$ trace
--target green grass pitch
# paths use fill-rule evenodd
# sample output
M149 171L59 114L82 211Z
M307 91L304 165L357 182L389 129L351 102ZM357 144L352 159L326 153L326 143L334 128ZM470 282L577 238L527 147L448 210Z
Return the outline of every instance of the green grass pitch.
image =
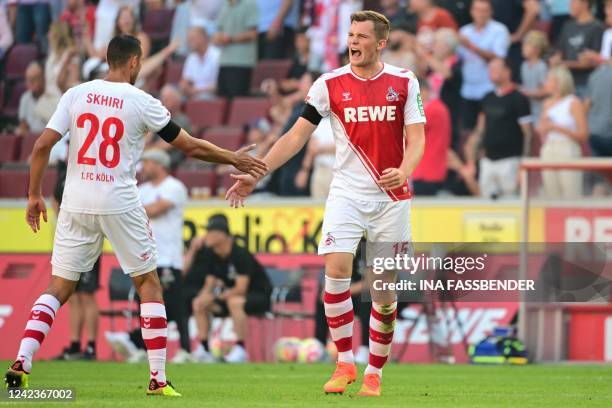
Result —
M0 402L0 406L97 407L218 407L222 408L245 407L356 407L360 406L387 407L556 407L612 407L612 365L556 365L508 366L430 365L406 365L388 364L385 368L383 380L383 397L374 400L356 397L362 375L362 369L357 383L350 386L346 395L324 395L321 387L333 368L330 364L296 365L283 364L207 365L169 365L168 370L169 378L183 397L179 399L145 397L147 382L147 364L131 365L123 363L87 362L36 362L30 378L30 387L35 388L51 388L70 387L76 389L76 403L12 403ZM0 362L6 367L10 362Z

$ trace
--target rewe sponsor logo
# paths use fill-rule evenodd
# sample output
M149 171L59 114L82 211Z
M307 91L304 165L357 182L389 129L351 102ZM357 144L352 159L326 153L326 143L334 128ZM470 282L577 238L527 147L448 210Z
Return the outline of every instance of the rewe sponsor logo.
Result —
M388 106L370 106L350 107L344 108L344 122L359 122L382 121L395 121L397 117L396 114L397 107L392 105Z
M10 305L0 305L0 327L1 329L4 324L5 320L11 315L13 311L13 307Z

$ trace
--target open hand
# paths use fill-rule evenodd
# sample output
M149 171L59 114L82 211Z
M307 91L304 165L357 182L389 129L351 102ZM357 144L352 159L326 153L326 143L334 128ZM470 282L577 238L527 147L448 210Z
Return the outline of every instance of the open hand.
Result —
M253 143L252 145L243 147L235 152L235 160L233 164L237 169L243 172L248 174L257 179L264 177L267 173L268 169L267 165L262 161L250 155L249 152L253 150L257 146Z
M28 201L26 213L26 221L31 228L34 233L38 232L40 229L40 215L42 214L43 219L45 223L48 221L47 215L47 211L45 203L43 197L30 197Z
M240 175L230 174L230 177L236 180L235 184L227 191L225 198L230 203L230 207L234 208L243 207L244 205L244 201L248 195L252 193L255 188L257 181L257 179L250 175L244 174Z

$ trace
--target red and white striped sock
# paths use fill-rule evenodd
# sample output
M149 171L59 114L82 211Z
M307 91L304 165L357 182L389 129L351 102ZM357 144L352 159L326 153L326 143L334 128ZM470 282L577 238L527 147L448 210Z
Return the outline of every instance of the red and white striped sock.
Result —
M39 349L53 322L57 311L61 305L59 300L54 296L47 294L43 294L37 299L32 308L19 348L17 359L22 361L23 367L26 372L30 372L32 365L32 359L35 352Z
M390 304L382 304L373 302L371 310L369 336L369 349L370 353L368 366L366 367L365 374L377 374L382 377L382 369L388 359L390 353L393 337L397 313L397 301Z
M150 379L156 379L159 384L163 386L166 382L165 368L166 362L167 330L167 322L165 304L157 302L147 302L140 305L141 315L140 319L142 335L147 351L150 368Z
M335 344L338 351L338 361L348 363L354 363L354 358L352 346L353 331L354 313L350 290L351 278L343 279L338 279L332 278L325 276L324 302L324 306L326 318L330 331L331 337Z

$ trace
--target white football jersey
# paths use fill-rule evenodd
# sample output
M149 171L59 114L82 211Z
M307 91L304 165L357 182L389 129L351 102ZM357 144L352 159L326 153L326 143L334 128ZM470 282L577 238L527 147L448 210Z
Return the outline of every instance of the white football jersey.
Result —
M148 131L157 132L167 125L170 120L170 114L160 101L141 90L127 83L119 83L102 80L94 80L71 88L62 97L47 127L63 135L69 130L70 138L66 179L61 208L71 212L91 214L115 214L127 212L140 205L136 179L136 165L142 154L144 146L144 136Z

